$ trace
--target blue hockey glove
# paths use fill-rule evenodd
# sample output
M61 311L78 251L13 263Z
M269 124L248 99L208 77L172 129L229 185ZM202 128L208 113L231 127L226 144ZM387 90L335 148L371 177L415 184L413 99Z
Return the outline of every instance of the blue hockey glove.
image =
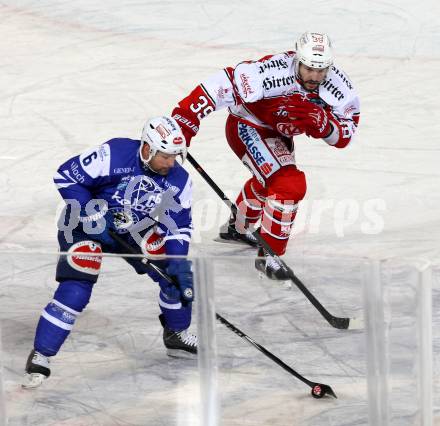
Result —
M166 273L176 280L178 285L181 296L181 300L188 303L194 301L193 280L193 274L191 270L191 261L186 260L182 259L183 260L171 260L168 265L166 269Z

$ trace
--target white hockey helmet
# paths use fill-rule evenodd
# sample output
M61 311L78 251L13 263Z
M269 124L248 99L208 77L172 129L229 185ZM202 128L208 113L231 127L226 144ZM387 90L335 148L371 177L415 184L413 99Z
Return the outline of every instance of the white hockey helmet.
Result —
M141 144L140 157L143 163L147 165L157 152L161 152L172 155L180 155L182 159L182 163L185 159L187 153L186 140L178 124L172 117L166 116L158 116L147 121L143 128L141 138ZM150 149L148 158L144 158L142 154L142 148L145 143L149 145Z
M328 36L324 33L306 32L297 39L295 46L297 61L297 69L300 63L312 68L322 69L330 67L334 61L334 56L331 42Z

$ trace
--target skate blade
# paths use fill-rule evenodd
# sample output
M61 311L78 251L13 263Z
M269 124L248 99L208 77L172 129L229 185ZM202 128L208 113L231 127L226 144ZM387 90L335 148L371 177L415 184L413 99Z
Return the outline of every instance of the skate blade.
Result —
M195 353L191 353L184 350L178 349L173 349L167 348L166 353L167 351L167 355L174 358L189 359L197 359L197 354Z
M42 374L38 373L25 373L23 380L22 385L21 385L23 389L33 389L37 388L42 385L42 383L48 378Z
M219 237L219 236L215 238L214 237L213 241L220 243L233 245L240 246L243 248L255 249L255 246L252 246L252 245L245 242L246 241L230 239L225 239Z

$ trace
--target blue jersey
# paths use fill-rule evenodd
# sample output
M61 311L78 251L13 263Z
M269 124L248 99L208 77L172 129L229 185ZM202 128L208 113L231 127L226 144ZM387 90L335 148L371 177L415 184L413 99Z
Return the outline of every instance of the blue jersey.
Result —
M61 165L55 174L54 181L61 195L67 203L78 203L82 211L92 215L97 212L102 211L103 205L114 213L117 218L124 218L119 223L118 232L131 243L138 240L134 238L135 234L143 236L147 231L154 228L156 232L164 237L166 255L187 255L192 228L191 212L192 192L192 183L187 171L176 162L165 177L144 167L140 159L140 141L126 138L115 138L70 159Z

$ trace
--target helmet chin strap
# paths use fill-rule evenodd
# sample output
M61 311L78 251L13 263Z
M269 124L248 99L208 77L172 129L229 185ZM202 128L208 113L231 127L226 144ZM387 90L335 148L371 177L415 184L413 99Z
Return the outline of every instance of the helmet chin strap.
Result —
M306 90L309 90L304 87L304 81L300 75L299 69L300 65L300 61L297 59L295 59L294 67L295 77L299 84Z
M149 163L142 161L142 165L145 171L150 171L157 174L161 174L159 172L153 169Z
M155 173L157 173L150 165L149 163L156 153L154 151L147 142L143 142L143 144L140 149L139 155L144 168L148 169L154 172ZM147 144L149 147L149 153L148 158L145 159L143 155L143 150L144 144Z

